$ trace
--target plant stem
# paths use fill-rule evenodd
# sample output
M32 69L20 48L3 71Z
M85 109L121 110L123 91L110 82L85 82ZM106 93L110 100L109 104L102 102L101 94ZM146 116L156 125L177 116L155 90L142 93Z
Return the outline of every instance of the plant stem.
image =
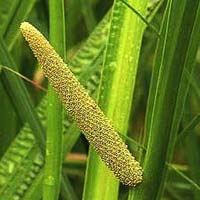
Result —
M60 101L52 86L49 85L48 93L47 124L47 128L46 151L46 158L43 188L43 200L54 200L58 199L60 187L61 178L62 160L62 121L63 119L62 106ZM49 0L50 24L50 41L58 53L65 59L65 31L64 8L64 0Z

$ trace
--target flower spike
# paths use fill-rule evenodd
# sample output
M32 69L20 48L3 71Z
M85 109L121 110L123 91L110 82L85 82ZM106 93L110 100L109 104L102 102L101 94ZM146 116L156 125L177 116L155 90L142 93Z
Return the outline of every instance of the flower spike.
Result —
M37 29L27 22L21 24L20 28L23 34L39 63L43 68L45 75L60 97L64 105L68 112L75 121L80 129L84 134L87 139L94 148L104 162L113 172L118 179L125 185L134 186L142 181L142 169L139 164L131 154L127 148L127 147L111 124L108 118L104 114L92 98L88 94L61 58L45 38Z

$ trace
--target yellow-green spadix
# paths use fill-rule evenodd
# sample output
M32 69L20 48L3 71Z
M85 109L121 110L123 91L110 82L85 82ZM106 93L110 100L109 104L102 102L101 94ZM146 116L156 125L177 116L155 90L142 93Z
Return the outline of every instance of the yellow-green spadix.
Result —
M65 63L63 61L53 48L40 32L30 24L27 22L23 22L20 27L23 35L27 41L35 56L42 67L46 76L53 87L60 97L64 105L68 112L75 121L87 139L94 148L104 162L114 173L117 178L125 185L134 186L142 181L142 170L139 164L131 154L127 148L127 147L111 124L108 118L103 113L95 102L81 85Z

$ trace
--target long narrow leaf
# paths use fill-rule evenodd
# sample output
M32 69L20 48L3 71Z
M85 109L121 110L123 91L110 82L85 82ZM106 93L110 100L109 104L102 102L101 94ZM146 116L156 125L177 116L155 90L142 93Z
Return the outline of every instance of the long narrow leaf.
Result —
M162 26L161 38L158 42L157 51L155 62L148 103L148 110L146 120L146 132L149 136L146 156L144 162L144 183L132 194L130 199L134 199L141 200L161 198L166 178L166 173L165 162L169 162L171 160L177 134L182 115L189 84L184 74L184 70L191 72L197 49L198 43L197 45L199 29L198 23L199 15L199 1L187 1L181 1L181 3L176 1L169 1L168 4ZM176 23L174 23L174 19L176 19Z
M109 36L105 54L104 67L101 80L99 99L99 104L105 113L112 121L114 125L120 132L125 133L127 132L129 115L132 97L135 81L137 71L137 67L143 31L145 26L135 13L128 9L119 1L114 1L114 6L113 4ZM119 183L112 173L104 164L94 150L90 148L89 158L84 189L83 199L118 199L118 189ZM147 1L127 1L145 16Z

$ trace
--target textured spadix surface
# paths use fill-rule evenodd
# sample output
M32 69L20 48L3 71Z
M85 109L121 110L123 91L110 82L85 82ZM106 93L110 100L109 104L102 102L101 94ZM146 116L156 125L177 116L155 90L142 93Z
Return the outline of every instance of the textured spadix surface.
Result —
M139 164L131 154L127 148L127 147L111 124L108 118L104 114L92 98L88 95L86 91L81 85L67 66L49 43L39 31L27 22L23 22L20 27L23 35L28 42L33 52L43 69L45 74L56 91L59 95L63 103L67 110L90 143L99 154L101 158L105 163L114 173L117 178L125 185L134 186L142 181L142 170Z

